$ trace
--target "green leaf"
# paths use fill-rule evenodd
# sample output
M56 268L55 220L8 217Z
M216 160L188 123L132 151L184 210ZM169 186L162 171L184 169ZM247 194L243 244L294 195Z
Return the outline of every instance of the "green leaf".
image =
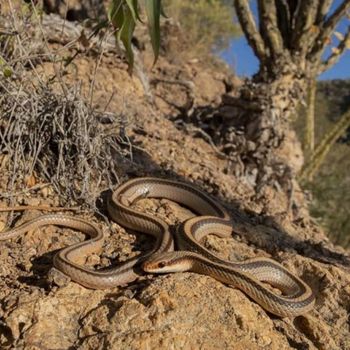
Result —
M166 14L164 10L164 8L161 2L160 7L160 15L165 18L169 18Z
M143 22L139 14L139 11L138 0L133 0L134 4L135 13L138 20L142 23L143 23Z
M141 22L143 21L140 18L138 10L138 1L136 0L125 0L132 14L133 18L135 22L138 20Z
M122 26L124 21L123 6L123 0L112 0L109 7L108 12L108 18L109 20L118 31Z
M126 51L126 56L128 63L129 68L128 69L130 75L132 73L134 58L131 42L136 23L135 22L134 18L130 9L128 6L123 6L123 14L124 20L121 28L118 32L118 38L123 44Z
M145 0L145 4L146 12L148 20L148 26L155 58L154 61L154 65L156 62L159 54L160 38L160 21L161 5L161 1L159 0Z

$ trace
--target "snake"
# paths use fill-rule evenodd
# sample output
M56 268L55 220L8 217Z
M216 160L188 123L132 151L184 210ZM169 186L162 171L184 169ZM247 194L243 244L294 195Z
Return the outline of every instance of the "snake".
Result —
M175 235L178 251L155 254L142 264L143 270L149 273L169 273L190 271L210 276L226 284L236 287L244 292L266 310L280 317L295 317L306 313L314 308L315 297L311 288L301 279L273 259L263 257L250 259L244 261L236 262L225 260L217 256L199 243L208 235L213 234L220 237L226 237L231 236L234 224L223 212L223 217L219 218L210 216L195 217L187 220L178 227ZM265 282L280 292L279 294L264 284Z
M83 266L89 254L102 252L105 239L104 232L95 224L85 219L70 215L56 214L42 215L14 228L1 233L0 241L13 239L31 230L35 230L47 225L55 225L81 231L90 237L88 240L71 245L60 250L53 258L53 266L74 281L88 288L95 289L106 289L125 285L134 281L145 273L165 273L190 271L210 276L226 284L238 288L268 311L280 317L291 317L306 313L313 308L315 298L311 289L303 280L291 273L282 265L272 259L264 258L256 258L238 262L234 262L222 259L209 251L201 243L207 235L212 234L222 237L230 236L234 230L234 224L227 210L208 194L191 184L180 181L149 177L143 177L129 180L117 188L110 196L107 202L107 211L112 220L127 228L153 236L156 241L149 251L127 260L115 266L99 269L95 269ZM170 226L163 220L153 215L135 210L132 204L143 198L164 198L178 203L190 209L198 215L176 226L174 238ZM266 283L278 289L280 293L267 287ZM174 252L175 243L179 250Z

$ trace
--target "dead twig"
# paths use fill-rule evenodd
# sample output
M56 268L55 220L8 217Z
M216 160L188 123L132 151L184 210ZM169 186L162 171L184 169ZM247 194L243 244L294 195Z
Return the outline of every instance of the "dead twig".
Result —
M79 207L53 207L41 205L35 206L29 205L27 206L26 205L22 206L0 207L0 212L19 211L37 210L46 211L78 211L82 209Z

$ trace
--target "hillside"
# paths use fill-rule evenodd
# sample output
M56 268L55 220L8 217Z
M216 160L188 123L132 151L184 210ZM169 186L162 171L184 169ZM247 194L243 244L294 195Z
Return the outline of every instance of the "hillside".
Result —
M109 220L106 208L106 195L129 178L151 176L183 181L202 189L225 207L233 218L233 234L227 238L209 237L204 244L210 251L226 259L237 261L260 257L272 258L305 281L316 295L316 304L312 312L293 318L279 318L267 312L238 289L230 287L210 277L189 272L164 275L144 275L131 284L106 290L92 290L64 278L53 267L53 257L60 249L83 240L85 236L80 232L51 226L29 232L17 238L0 242L0 349L288 349L350 349L349 313L350 307L350 257L348 251L334 245L310 216L304 194L297 182L293 182L291 190L269 184L258 192L253 178L237 176L238 163L224 152L220 131L230 125L233 137L223 140L232 150L250 146L241 130L234 130L236 108L230 104L241 83L223 63L210 56L181 56L186 35L175 22L164 20L160 60L153 68L153 57L145 28L141 27L135 37L136 58L134 75L129 77L124 56L108 39L110 33L85 43L90 29L74 22L64 21L56 15L42 15L41 21L33 23L34 13L16 17L21 7L1 18L9 33L15 33L13 18L19 34L8 35L0 48L13 73L1 76L0 123L0 208L19 205L73 207L71 215L87 218L103 229L107 236L101 254L86 256L84 264L92 268L105 268L150 249L150 237L127 229ZM145 198L134 204L134 208L160 218L170 224L177 224L194 215L186 208L167 200ZM26 210L14 213L0 212L0 230L8 225L16 227L42 214L43 210ZM290 132L280 151L294 169L301 165L302 154L294 133Z

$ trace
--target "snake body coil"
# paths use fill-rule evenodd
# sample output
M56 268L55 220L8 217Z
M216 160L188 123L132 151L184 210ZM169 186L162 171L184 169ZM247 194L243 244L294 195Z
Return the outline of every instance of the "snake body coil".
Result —
M243 262L230 262L217 257L201 245L200 241L207 235L211 233L226 237L231 234L233 227L228 213L222 206L205 193L191 185L180 182L154 178L139 178L129 181L118 187L109 200L107 206L108 212L112 219L121 225L134 230L154 236L157 240L152 250L144 254L128 260L115 267L95 271L82 265L89 254L99 252L103 247L104 235L98 226L86 220L66 215L53 214L43 215L26 223L21 226L2 233L0 237L0 241L14 238L28 231L47 225L55 225L72 228L83 232L91 237L89 240L63 248L54 258L54 266L76 282L88 288L101 289L114 287L132 282L143 273L142 267L147 272L163 273L189 270L209 275L223 282L241 289L268 311L281 316L294 316L307 312L313 307L314 297L311 290L304 282L273 260L264 258L253 259ZM142 197L165 198L179 203L191 209L200 216L188 220L179 226L176 238L178 248L186 251L174 252L174 242L168 226L163 220L130 208L131 204ZM267 282L282 291L283 295L276 294L260 282Z

